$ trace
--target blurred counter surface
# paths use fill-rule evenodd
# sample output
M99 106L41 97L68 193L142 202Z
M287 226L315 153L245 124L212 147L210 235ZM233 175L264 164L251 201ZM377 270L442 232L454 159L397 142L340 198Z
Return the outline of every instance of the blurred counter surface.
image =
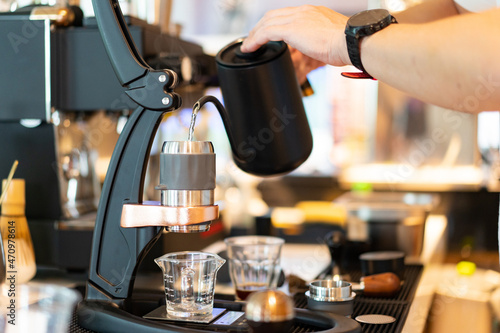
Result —
M422 263L424 268L402 332L409 333L429 332L429 328L439 333L439 327L431 324L444 322L449 319L445 310L468 299L459 293L452 295L442 295L442 282L452 279L455 272L455 265L460 261L465 259L476 262L479 271L479 267L488 273L488 278L495 280L498 275L498 252L492 249L493 242L496 250L496 221L491 222L498 211L498 194L482 191L476 192L440 193L440 204L427 216L423 246L419 257L407 257L407 263ZM302 242L287 240L282 251L282 266L286 275L294 274L305 281L311 281L331 262L330 254L327 246L321 241L324 234L315 229L312 237L307 235L307 230L303 229L306 234L298 237L306 237ZM264 182L259 185L263 198L270 207L285 206L292 208L300 207L297 203L309 198L331 202L345 193L333 184L336 180L322 181L322 186L315 186L314 181L303 178L293 178L276 182L270 181ZM77 289L84 294L85 273L69 275L58 272L40 270L33 281L37 282L54 283ZM144 272L140 271L135 286L140 289L163 291L161 271L155 267ZM475 303L466 304L477 310L490 309L490 313L482 312L484 316L493 316L495 309L494 304L486 306L486 301L480 299ZM204 246L203 250L214 253L219 253L225 249L224 242L220 239ZM216 287L216 294L233 294L233 289L229 284L218 281ZM343 217L335 211L323 216L336 219ZM342 228L342 225L329 223L326 228ZM180 249L161 247L163 252L172 252ZM499 292L494 292L492 287L489 293L492 300ZM439 296L446 297L441 299L442 304L435 304ZM196 246L191 242L185 242L185 246ZM287 193L286 197L276 193ZM500 308L500 297L496 302ZM495 282L500 286L499 278ZM489 231L492 223L494 228ZM458 230L463 234L456 234Z
M474 311L475 315L491 316L500 311L500 288L493 292L493 286L500 286L500 273L489 270L482 270L480 275L477 275L475 279L484 279L489 283L490 295L491 300L484 300L486 293L482 293L482 298L478 298L478 293L464 294L463 285L457 285L463 288L445 300L441 300L442 304L436 304L436 295L442 294L443 284L453 280L456 272L455 265L443 263L426 263L420 279L402 332L407 333L414 333L429 332L429 327L432 327L432 322L439 322L443 320L450 320L449 314L442 308L443 304L448 307L450 303L462 304L464 299L470 302L465 304L467 311ZM294 274L306 281L311 281L330 263L330 256L327 246L323 244L301 244L285 243L282 252L282 266L286 275ZM41 271L32 282L53 283L75 289L84 293L85 274L74 274L70 276L52 271ZM156 273L152 272L140 273L136 281L136 289L151 290L153 285L159 291L163 290L161 270ZM231 285L218 282L216 286L216 294L223 295L229 295L234 293ZM203 250L216 253L224 250L225 246L221 240ZM489 314L486 309L492 309ZM493 320L488 322L493 326ZM472 284L478 280L471 280ZM433 332L438 332L435 327ZM453 290L448 287L447 291ZM491 302L492 306L486 305ZM289 289L285 284L284 288Z
M330 264L330 254L327 246L323 244L301 244L285 243L282 249L281 263L286 276L292 274L297 276L306 281L312 281ZM416 289L414 299L412 303L404 326L402 332L407 333L418 333L425 332L428 317L439 278L441 270L443 266L439 264L430 264L425 266L420 280ZM227 284L218 283L216 287L216 294L234 294L233 287ZM223 242L218 242L205 249L210 252L218 252L224 250L225 246ZM285 284L281 289L288 293L288 285Z

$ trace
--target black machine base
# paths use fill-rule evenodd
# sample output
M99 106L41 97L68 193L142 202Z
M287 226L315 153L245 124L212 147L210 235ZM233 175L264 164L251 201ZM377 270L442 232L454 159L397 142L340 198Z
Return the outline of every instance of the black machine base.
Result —
M165 308L165 298L163 293L159 291L137 290L133 295L132 302L124 302L123 307L126 311L109 302L97 301L82 301L79 305L69 333L116 332L207 332L248 332L249 328L243 315L236 318L238 312L242 312L245 303L233 301L233 296L226 298L227 295L217 295L214 304L214 308L224 308L226 312L208 324L203 324L176 322L159 321L144 319L143 316L161 307ZM295 294L293 298L296 310L296 315L291 332L361 332L394 333L402 331L419 281L424 267L420 265L405 265L404 282L400 291L394 297L370 297L360 294L355 297L352 318L366 314L380 314L395 317L397 322L383 325L360 324L353 319L334 314L320 313L307 310L307 297L302 293ZM231 312L235 312L232 316L235 320L226 320L230 325L217 325L218 320ZM348 272L354 281L359 281L362 273L358 270L349 270Z
M116 332L157 333L174 332L178 333L189 332L249 332L249 327L244 316L240 314L244 311L244 302L224 301L215 300L214 307L225 309L223 313L208 324L189 322L158 321L143 318L141 312L147 313L161 305L163 300L151 301L139 301L135 304L128 304L132 312L126 311L109 302L99 301L82 301L77 307L77 318L79 326L85 329L78 329L79 333L86 333L90 331L101 332ZM321 314L303 309L296 309L296 314L291 332L314 332L337 333L361 333L361 326L355 321L340 315L332 314ZM217 320L225 317L229 320Z

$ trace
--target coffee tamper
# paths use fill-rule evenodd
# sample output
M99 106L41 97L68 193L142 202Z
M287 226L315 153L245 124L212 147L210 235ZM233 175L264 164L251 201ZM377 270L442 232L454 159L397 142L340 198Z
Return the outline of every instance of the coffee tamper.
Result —
M280 291L270 290L260 291L250 294L246 304L245 315L251 332L256 333L275 333L288 332L292 326L293 321L295 314L294 306L292 301L288 295Z

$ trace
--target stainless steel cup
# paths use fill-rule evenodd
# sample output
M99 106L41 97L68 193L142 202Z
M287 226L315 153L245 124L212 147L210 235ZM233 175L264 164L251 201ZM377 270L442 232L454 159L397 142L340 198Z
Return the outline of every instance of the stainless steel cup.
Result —
M352 286L351 282L330 280L315 280L309 284L309 290L306 294L308 301L308 309L329 312L339 314L350 317L353 311L353 302L356 294L352 291Z
M164 206L177 207L208 207L214 205L214 192L216 185L216 169L214 148L211 142L205 141L166 141L163 145L160 157L160 184L155 188L161 191L161 203ZM211 221L205 223L186 225L167 226L167 231L184 233L208 231Z

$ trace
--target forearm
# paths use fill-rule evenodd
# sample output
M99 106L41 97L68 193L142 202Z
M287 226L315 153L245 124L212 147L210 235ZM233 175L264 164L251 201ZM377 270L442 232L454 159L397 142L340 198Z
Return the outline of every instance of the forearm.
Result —
M413 6L406 10L395 14L394 15L397 19L399 23L410 23L414 24L421 23L425 23L452 16L459 14L459 12L453 0L428 0L420 4Z
M500 10L493 10L485 13L464 15L419 25L395 24L363 40L361 44L361 58L366 71L381 81L427 102L460 111L475 112L500 109L500 23Z

